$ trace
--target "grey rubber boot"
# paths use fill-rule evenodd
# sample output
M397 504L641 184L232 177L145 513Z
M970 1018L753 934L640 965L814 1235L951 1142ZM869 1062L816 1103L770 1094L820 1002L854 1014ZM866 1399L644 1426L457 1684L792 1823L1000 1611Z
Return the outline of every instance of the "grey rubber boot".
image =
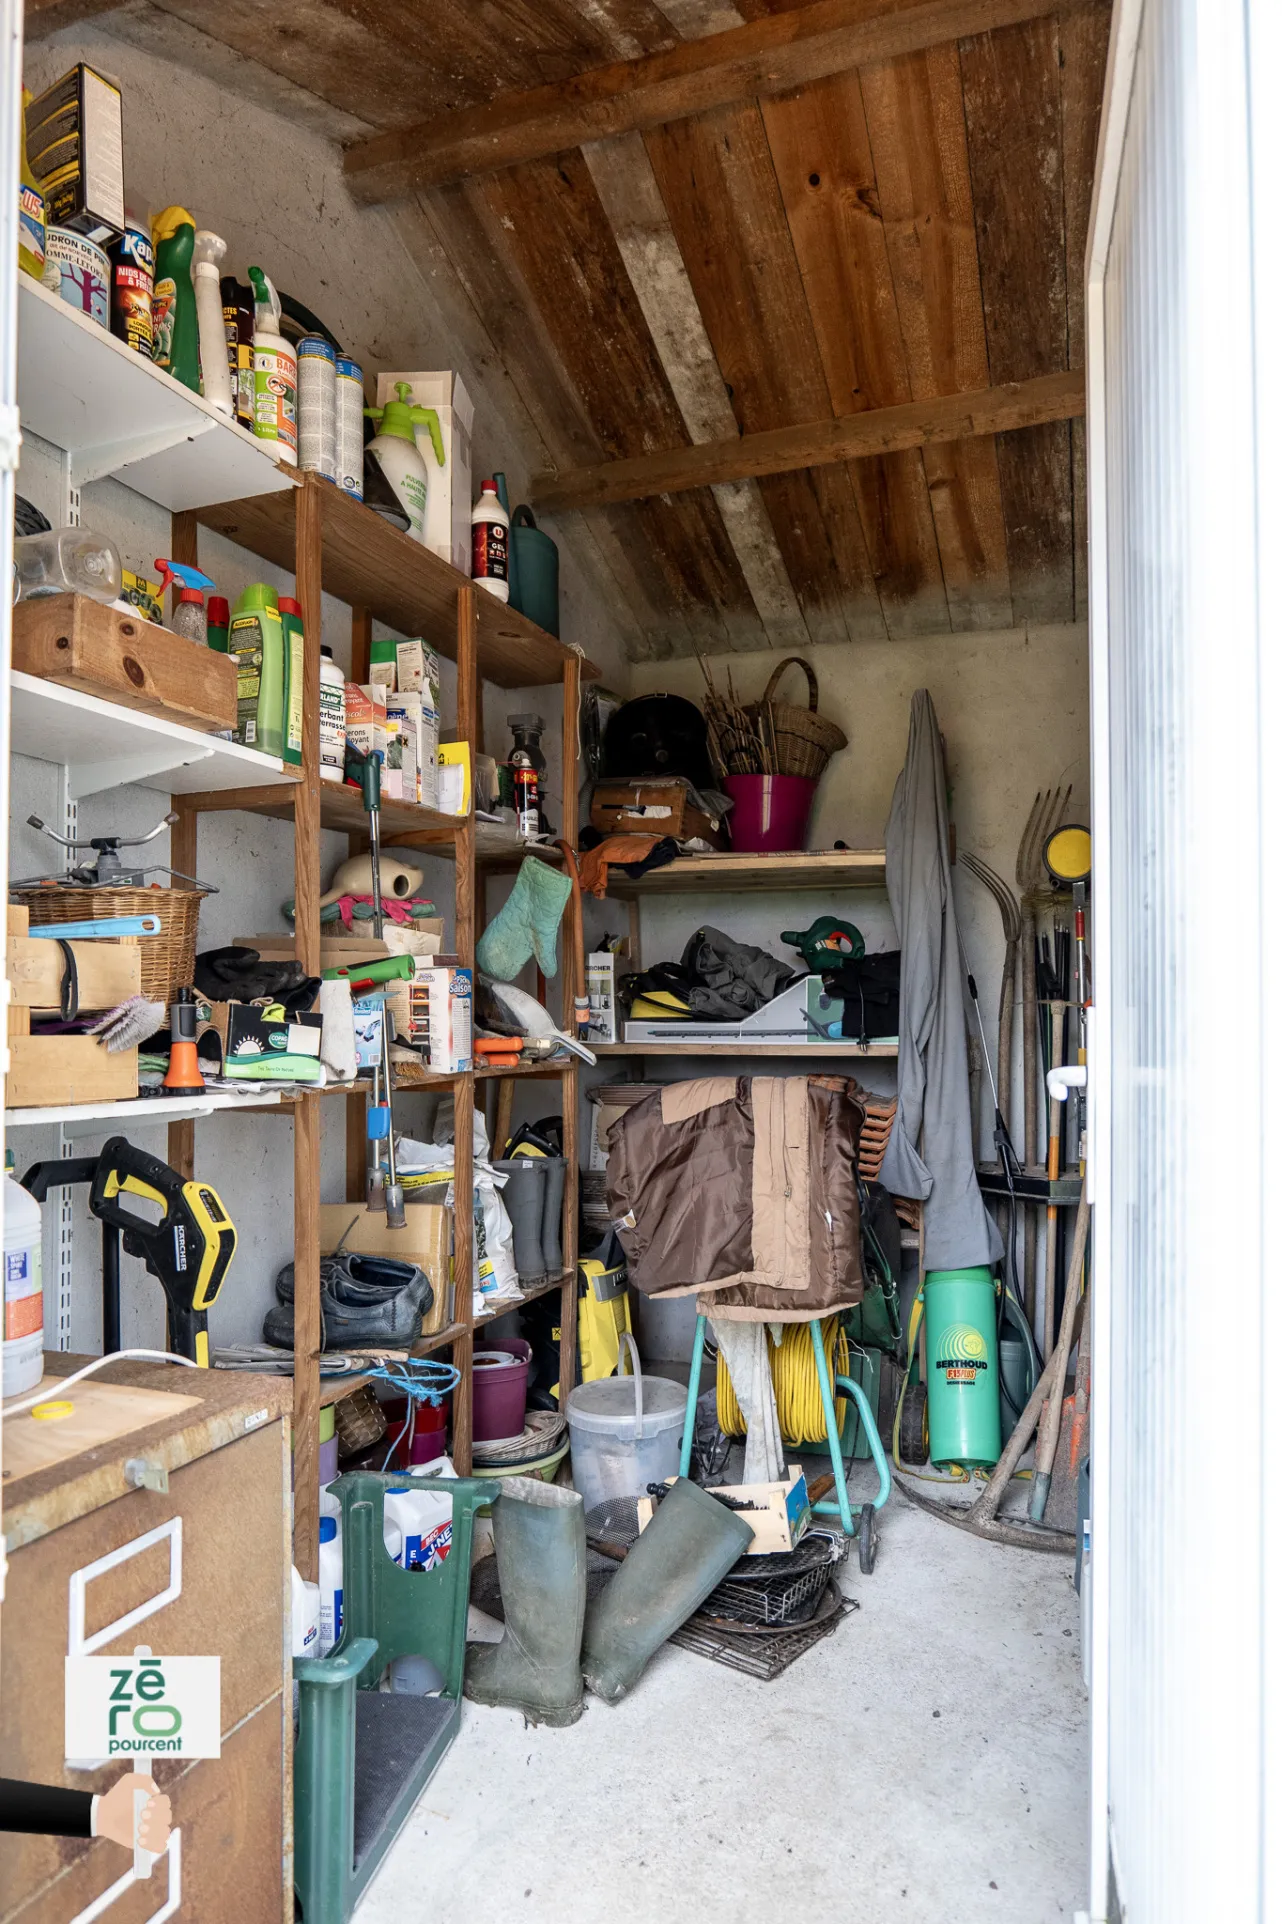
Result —
M549 1277L560 1276L563 1267L562 1250L562 1218L567 1166L565 1157L545 1159L547 1175L542 1228L542 1246L545 1271Z
M495 1547L506 1624L502 1642L468 1649L464 1692L473 1702L520 1709L529 1721L563 1727L575 1723L583 1712L583 1680L580 1662L586 1592L586 1547L583 1499L577 1492L533 1478L507 1477L493 1511Z
M547 1184L547 1159L542 1157L520 1157L493 1162L493 1167L510 1178L499 1193L512 1225L514 1258L520 1282L526 1288L537 1286L545 1280L543 1244L544 1202Z
M589 1689L609 1703L618 1703L631 1689L658 1648L690 1616L740 1558L754 1538L750 1524L688 1479L677 1479L615 1574L586 1615L581 1666Z

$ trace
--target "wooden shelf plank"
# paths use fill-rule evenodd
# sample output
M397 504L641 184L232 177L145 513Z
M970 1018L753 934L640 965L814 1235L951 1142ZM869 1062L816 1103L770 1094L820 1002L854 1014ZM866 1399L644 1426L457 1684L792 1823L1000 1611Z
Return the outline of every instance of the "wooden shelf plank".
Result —
M898 1058L898 1043L873 1043L864 1048L854 1041L830 1042L707 1041L681 1039L670 1043L654 1042L594 1044L594 1052L598 1057L633 1056L769 1057L814 1061L839 1059Z
M621 898L662 893L709 890L758 892L846 887L885 888L885 850L866 850L819 850L757 855L732 852L685 856L636 880L612 869L609 878L609 894Z
M457 595L467 580L451 565L334 486L306 476L297 492L317 489L321 507L323 588L349 605L358 606L404 635L421 636L450 660L457 660ZM514 610L483 591L477 595L478 667L482 678L511 689L558 682L571 649ZM197 508L199 522L284 569L294 569L294 495L290 493L254 497ZM597 679L600 670L585 661L579 670L583 679Z

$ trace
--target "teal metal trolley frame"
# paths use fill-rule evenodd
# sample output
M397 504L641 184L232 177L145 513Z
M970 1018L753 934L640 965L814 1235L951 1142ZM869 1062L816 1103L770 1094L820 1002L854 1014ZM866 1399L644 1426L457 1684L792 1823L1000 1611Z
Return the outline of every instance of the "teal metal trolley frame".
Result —
M848 1537L859 1536L861 1570L870 1574L875 1560L876 1543L875 1514L888 1501L891 1485L889 1468L871 1407L862 1387L848 1376L836 1375L834 1384L856 1404L880 1482L876 1497L861 1506L859 1524L855 1522L847 1484L833 1389L823 1349L822 1318L809 1321L835 1486L835 1499L812 1503L812 1514L839 1517L843 1533ZM700 1313L696 1320L680 1462L680 1475L689 1477L707 1318Z

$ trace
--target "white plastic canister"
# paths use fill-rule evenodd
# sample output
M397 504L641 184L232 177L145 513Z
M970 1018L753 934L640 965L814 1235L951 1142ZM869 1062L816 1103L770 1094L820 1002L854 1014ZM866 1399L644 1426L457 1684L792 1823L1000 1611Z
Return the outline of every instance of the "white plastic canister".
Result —
M296 1568L291 1568L291 1602L292 1656L297 1657L313 1657L321 1654L319 1645L320 1587L303 1579Z
M16 1396L39 1385L43 1372L43 1318L41 1210L32 1196L9 1174L13 1167L12 1152L6 1152L4 1203L4 1300L2 1388L4 1398Z
M341 1518L330 1515L321 1515L319 1529L319 1634L317 1655L327 1656L339 1639L342 1629L343 1576Z

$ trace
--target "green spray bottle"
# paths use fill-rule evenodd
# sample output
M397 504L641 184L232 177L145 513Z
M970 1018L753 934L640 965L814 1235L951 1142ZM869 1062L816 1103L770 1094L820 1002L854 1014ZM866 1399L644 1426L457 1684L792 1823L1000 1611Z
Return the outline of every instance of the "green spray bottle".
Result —
M285 684L282 758L287 765L300 766L302 761L303 727L304 632L301 604L296 599L281 595L279 600L284 646Z
M233 612L228 637L228 652L237 662L237 721L236 740L271 756L282 757L284 742L285 668L284 632L277 589L267 583L251 583L242 593Z
M192 269L195 236L194 217L182 206L171 206L152 219L151 231L155 260L155 276L152 299L153 338L152 361L198 394L201 390L198 324Z

